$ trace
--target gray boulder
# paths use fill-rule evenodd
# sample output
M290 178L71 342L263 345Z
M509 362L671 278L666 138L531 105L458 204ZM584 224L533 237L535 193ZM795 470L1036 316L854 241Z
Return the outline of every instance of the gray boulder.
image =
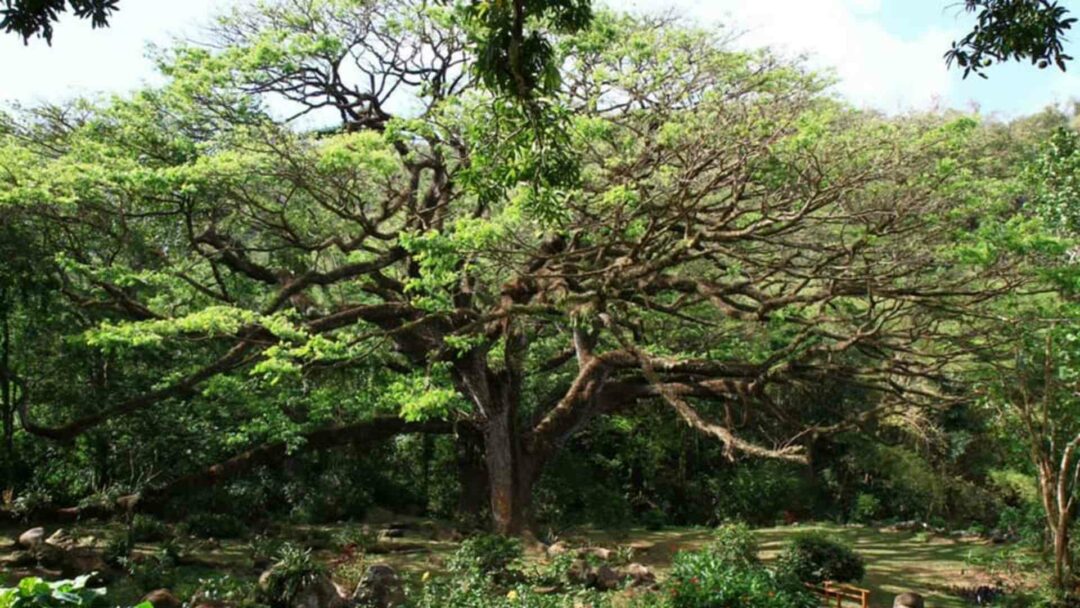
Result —
M148 593L142 598L141 602L148 602L155 608L181 608L182 602L177 598L167 589L156 589Z
M402 583L396 571L391 567L385 564L376 564L368 568L353 594L353 599L358 605L373 608L388 608L405 605L405 596Z
M621 587L624 577L614 569L607 565L601 565L595 569L594 575L596 588L602 591L611 591Z
M613 556L613 551L609 549L600 547L588 547L581 550L581 557L593 557L603 561L610 561Z
M569 552L570 550L566 543L562 541L559 541L554 543L547 547L546 551L549 557L554 557L563 555Z
M349 602L339 594L337 588L333 583L329 576L323 576L302 588L295 594L289 608L345 608Z
M342 596L328 574L321 575L297 589L290 599L276 596L280 591L275 583L276 565L260 575L258 583L260 592L271 605L281 608L346 608L350 602Z
M920 594L911 592L906 592L899 595L894 599L893 608L925 608L925 603L924 599Z
M35 527L23 532L18 538L18 544L23 547L29 549L34 549L43 543L45 539L45 531L43 527Z
M69 550L75 546L77 542L62 528L57 530L44 541L45 544L64 550Z
M656 576L650 569L642 564L634 562L626 566L626 574L631 580L631 586L636 587L643 587L650 588L656 585Z
M592 586L595 582L596 576L594 571L584 559L576 559L571 564L567 571L567 578L573 583L585 586Z

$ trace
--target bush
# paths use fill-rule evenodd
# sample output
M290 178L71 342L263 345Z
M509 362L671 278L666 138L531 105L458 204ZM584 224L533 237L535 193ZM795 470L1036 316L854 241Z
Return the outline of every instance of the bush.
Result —
M865 493L861 493L857 495L851 510L850 520L857 523L868 524L874 522L879 518L882 511L882 501L873 494Z
M410 590L409 605L418 608L575 608L579 606L590 606L594 608L608 608L612 603L601 593L590 590L582 590L565 594L546 594L538 593L527 586L516 587L509 590L493 587L487 579L474 576L454 576L427 581L417 589Z
M204 538L237 538L245 535L246 529L244 522L235 516L223 513L200 513L191 516L186 520L187 529L192 535Z
M799 469L789 463L774 461L751 461L734 468L730 475L724 478L710 480L710 492L715 496L714 521L723 521L734 518L757 524L773 524L790 505L804 502L808 491L804 478Z
M249 542L246 548L249 556L254 564L258 567L264 566L272 563L279 556L284 545L284 541L278 539L264 534L256 534Z
M167 539L170 535L168 526L163 522L151 516L139 513L132 518L129 529L132 540L136 542L152 542L161 541Z
M376 503L367 484L360 483L346 474L350 471L329 470L323 473L310 484L292 484L285 490L292 507L291 517L298 522L313 524L330 523L360 518ZM317 487L319 491L313 491L312 486Z
M373 530L360 526L356 527L346 527L339 530L333 535L332 540L334 548L341 550L351 547L362 552L368 552L378 544L378 534Z
M757 539L753 531L745 523L737 522L719 525L714 532L714 541L711 549L717 558L728 564L736 566L748 566L758 563L757 553L758 549Z
M314 559L310 549L304 550L290 544L284 544L280 552L278 562L271 568L267 577L260 581L260 595L262 600L274 607L293 606L293 600L301 590L314 583L322 577L328 576L328 570L324 565Z
M695 552L682 552L676 555L670 576L664 587L667 597L667 603L673 608L811 608L817 605L816 598L797 581L783 575L776 574L766 568L755 559L749 561L744 550L729 551L718 542L703 550Z
M27 521L36 514L52 507L53 503L53 498L46 490L34 487L27 490L15 497L11 504L11 510L13 514L23 521Z
M862 557L845 545L837 542L820 533L806 533L796 537L782 552L777 561L777 571L805 583L819 583L824 581L843 582L856 582L863 578L865 571L865 565Z
M465 540L451 558L448 565L451 571L459 573L475 573L486 576L497 576L506 573L522 556L522 548L520 540L496 535L477 535Z
M126 531L120 535L109 540L103 551L103 559L109 564L119 566L125 565L134 547L134 543L129 532Z
M200 580L198 588L194 594L191 602L185 605L194 606L204 603L232 606L239 608L249 608L257 605L257 589L251 581L238 577L225 575Z
M129 559L125 560L125 570L139 589L146 592L156 589L173 587L177 581L176 570L177 560L172 551L164 548L154 554L139 561Z

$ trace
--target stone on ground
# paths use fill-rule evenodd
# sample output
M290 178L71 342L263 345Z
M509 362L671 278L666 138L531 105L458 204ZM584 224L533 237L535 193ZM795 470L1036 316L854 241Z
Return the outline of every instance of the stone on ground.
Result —
M925 608L924 598L919 594L911 592L906 592L899 595L894 599L893 608Z
M631 586L636 587L653 587L656 583L656 576L650 569L642 564L634 562L626 566L626 574L631 580Z
M142 598L141 602L149 602L155 608L181 608L182 602L177 598L167 589L162 588L151 591Z
M606 591L611 591L621 587L624 577L614 569L607 565L601 565L595 569L595 585L599 590Z
M360 606L376 608L389 608L404 605L405 597L402 583L396 571L387 564L376 564L368 568L353 594L353 600Z
M35 527L23 532L18 538L18 544L23 547L29 549L35 548L44 542L45 538L45 529L42 527Z

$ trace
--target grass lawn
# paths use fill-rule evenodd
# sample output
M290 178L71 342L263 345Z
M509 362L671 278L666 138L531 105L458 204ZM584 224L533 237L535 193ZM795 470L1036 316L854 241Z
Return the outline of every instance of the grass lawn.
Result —
M823 531L853 546L867 561L867 577L858 585L871 590L871 606L891 608L893 596L904 591L914 591L922 594L928 599L928 608L958 608L972 605L949 592L955 587L973 587L994 582L988 574L969 564L967 559L970 554L986 554L1000 549L977 537L959 538L931 535L922 533L885 531L870 527L843 526L831 524L807 524L756 529L762 544L761 557L767 561L775 557L786 542L801 532L812 530ZM633 530L625 532L589 531L568 535L570 539L600 545L631 544L639 549L637 559L654 569L662 576L666 571L675 552L700 547L711 540L711 530L674 528L660 531Z

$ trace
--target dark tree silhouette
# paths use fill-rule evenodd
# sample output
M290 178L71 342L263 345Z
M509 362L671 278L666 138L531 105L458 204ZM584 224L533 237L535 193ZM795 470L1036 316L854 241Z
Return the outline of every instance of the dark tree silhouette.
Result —
M978 14L977 22L972 31L954 43L945 55L948 65L955 63L963 70L965 79L972 72L986 79L985 69L997 62L1028 59L1042 69L1054 63L1064 72L1066 62L1072 59L1064 50L1065 34L1077 19L1068 16L1068 10L1051 0L965 0L965 11Z
M106 27L111 16L118 8L119 0L4 0L4 8L0 10L0 25L6 33L18 33L27 44L32 37L44 38L47 43L51 44L53 33L53 23L59 19L60 15L70 9L75 16L81 19L90 19L93 28Z

